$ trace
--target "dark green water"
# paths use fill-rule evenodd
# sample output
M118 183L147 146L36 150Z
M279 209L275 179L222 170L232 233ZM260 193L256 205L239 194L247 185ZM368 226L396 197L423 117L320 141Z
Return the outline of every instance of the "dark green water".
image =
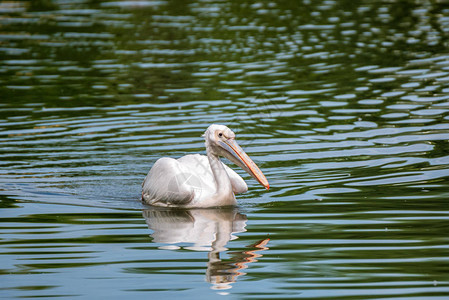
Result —
M448 299L449 295L449 41L449 5L443 1L133 1L0 1L0 298L46 297L211 299L217 297L239 299ZM235 131L240 144L261 168L271 184L267 192L248 175L232 165L247 181L250 192L238 196L239 207L232 209L158 211L140 204L140 184L156 158L164 156L178 157L188 153L205 153L201 135L210 123L224 123Z

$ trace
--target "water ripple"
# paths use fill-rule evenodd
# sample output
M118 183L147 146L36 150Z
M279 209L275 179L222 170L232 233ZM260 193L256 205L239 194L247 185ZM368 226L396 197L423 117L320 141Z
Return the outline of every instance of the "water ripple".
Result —
M448 216L449 60L447 49L448 10L442 3L421 1L401 2L365 1L349 6L337 1L257 2L112 1L97 3L82 1L17 1L0 3L0 54L0 92L4 100L0 104L0 175L2 291L8 297L37 297L98 295L118 297L191 297L231 293L234 297L263 299L268 297L329 298L443 299L448 294L446 221ZM250 192L237 196L240 207L235 210L185 211L154 211L140 203L140 184L153 163L161 156L179 157L187 153L205 153L202 134L210 123L225 123L234 130L241 145L266 174L272 188L264 192L249 175L232 166L248 183Z

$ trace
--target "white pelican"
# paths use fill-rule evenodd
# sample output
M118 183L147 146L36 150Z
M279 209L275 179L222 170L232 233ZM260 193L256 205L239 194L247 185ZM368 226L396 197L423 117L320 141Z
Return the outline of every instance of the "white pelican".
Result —
M266 178L257 166L240 147L235 140L235 133L223 125L211 124L204 134L207 156L197 154L184 156L178 159L164 157L157 160L144 180L142 187L142 200L151 205L169 207L203 208L208 207L237 205L234 193L243 193L249 190L244 180L234 171L221 162L218 156L224 156L246 171L268 190L269 184Z

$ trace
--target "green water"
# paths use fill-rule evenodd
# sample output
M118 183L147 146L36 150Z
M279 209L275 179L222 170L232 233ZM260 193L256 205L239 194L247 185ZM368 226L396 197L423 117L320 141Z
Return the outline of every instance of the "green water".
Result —
M0 297L142 298L199 299L221 298L244 299L447 299L449 295L449 208L449 5L442 1L106 1L3 1L0 7ZM248 175L228 162L248 183L249 191L238 197L239 206L233 209L162 210L144 206L140 201L140 184L153 163L161 156L179 157L188 153L205 153L202 133L212 123L226 124L237 133L237 140L263 171L272 187L267 191Z

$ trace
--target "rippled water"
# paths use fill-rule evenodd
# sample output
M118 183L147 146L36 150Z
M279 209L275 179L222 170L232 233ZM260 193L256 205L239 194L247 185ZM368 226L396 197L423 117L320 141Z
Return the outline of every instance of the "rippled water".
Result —
M204 298L223 294L233 298L400 299L446 299L449 295L449 239L446 232L449 224L449 5L442 1L212 1L56 1L5 1L0 3L0 201L0 296L5 297L64 297L68 296ZM236 132L241 145L261 168L271 184L268 192L242 171L232 167L247 180L250 192L238 196L239 207L234 209L164 210L143 206L140 201L140 184L154 161L161 156L179 157L187 153L205 153L201 135L210 123L224 123Z

